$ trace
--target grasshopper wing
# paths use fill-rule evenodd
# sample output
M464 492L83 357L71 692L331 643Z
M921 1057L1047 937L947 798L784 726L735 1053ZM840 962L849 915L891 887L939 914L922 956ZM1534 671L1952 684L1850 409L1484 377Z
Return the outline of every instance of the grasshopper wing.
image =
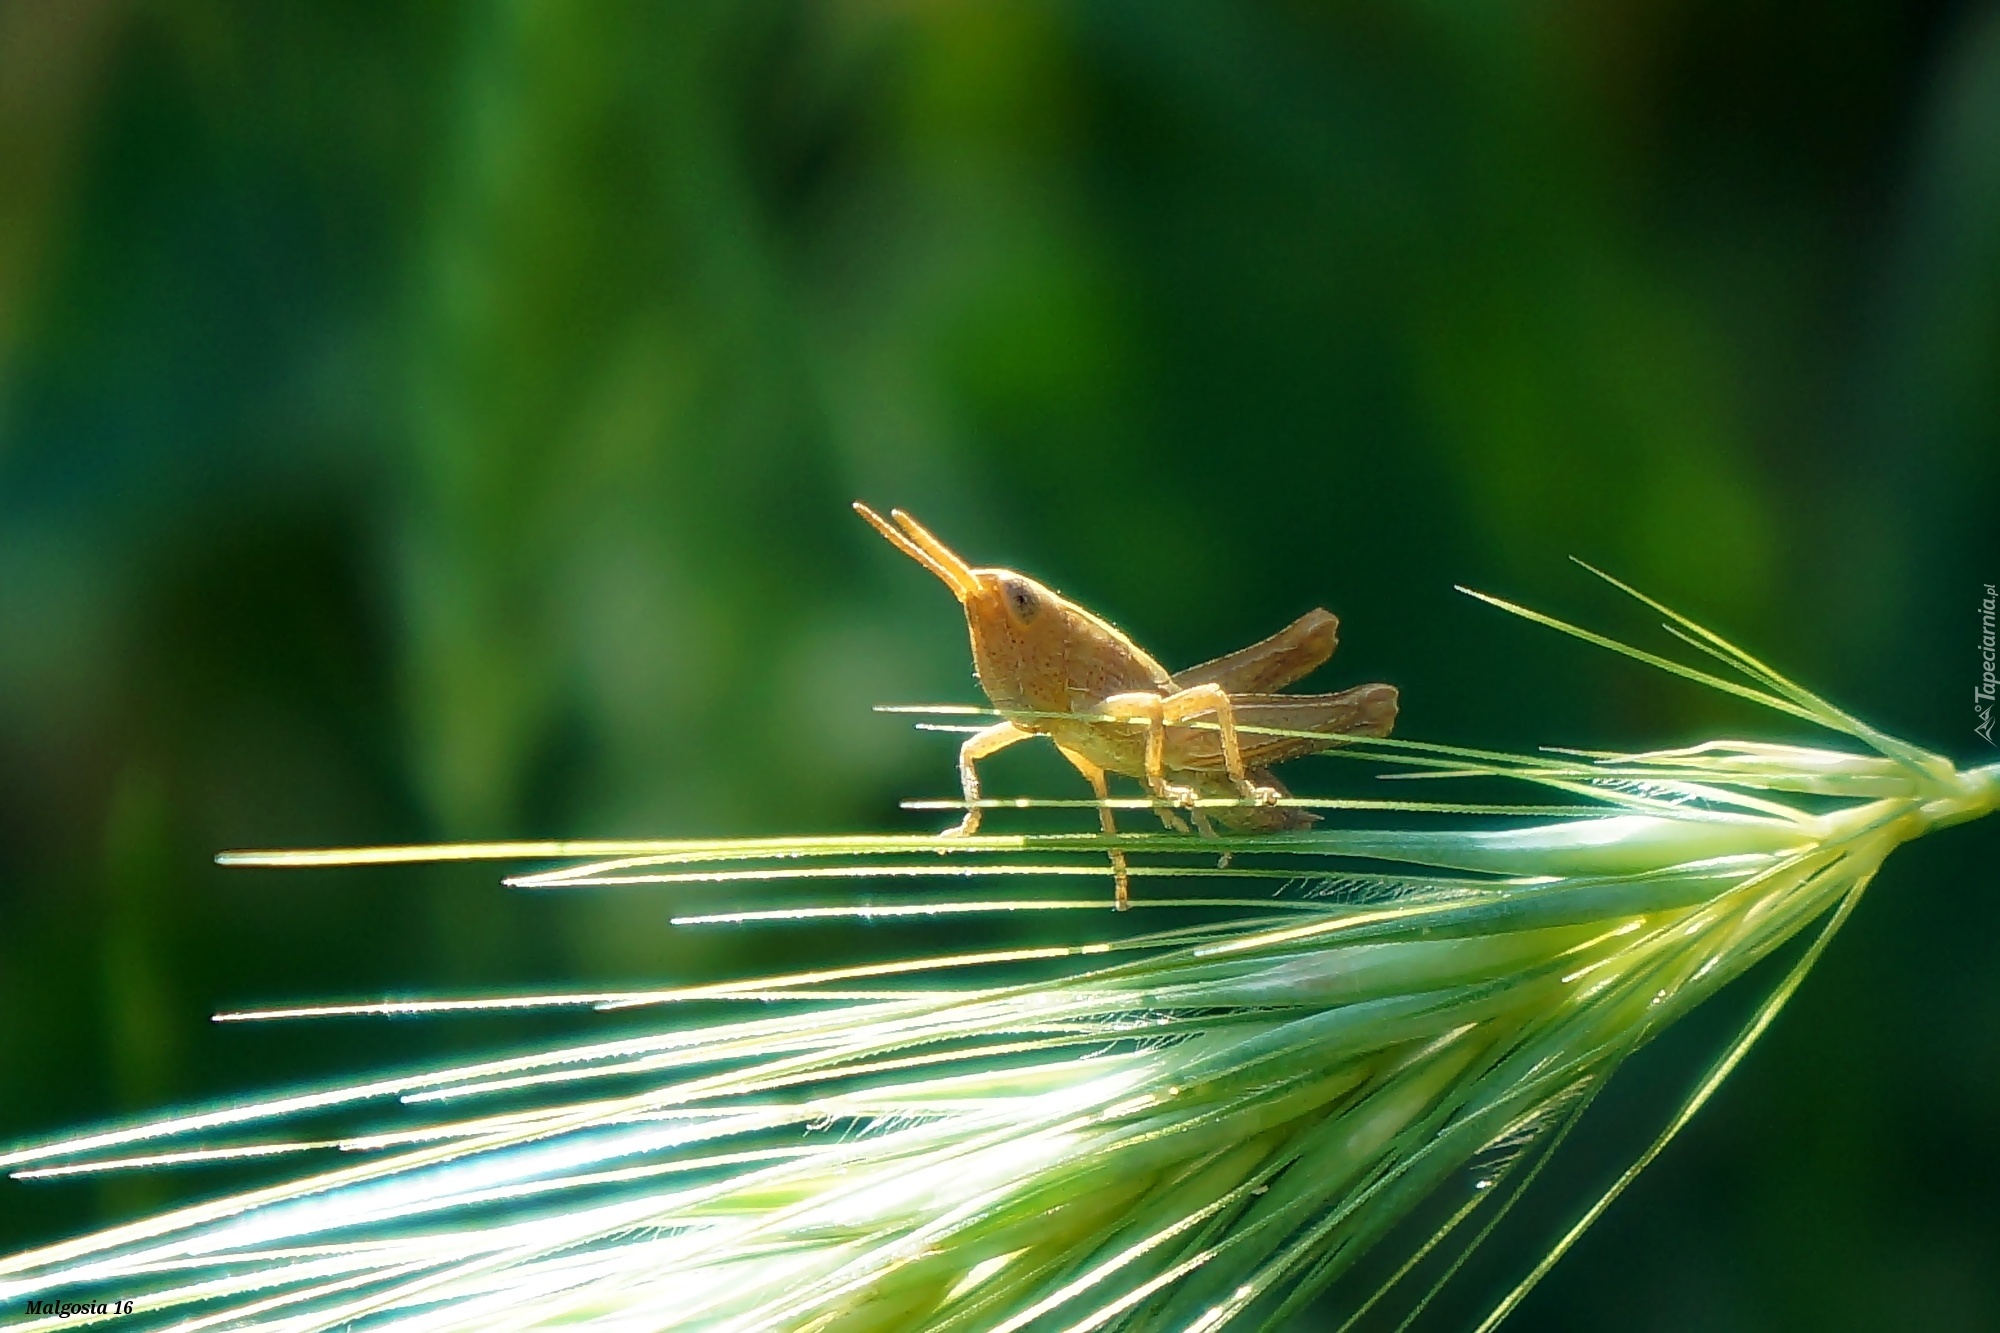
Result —
M1172 684L1177 691L1204 684L1216 684L1233 695L1275 691L1308 675L1330 657L1338 643L1338 619L1328 611L1318 607L1265 640L1173 675Z
M1391 685L1374 683L1326 695L1231 694L1245 767L1259 769L1339 745L1344 737L1385 736L1391 733L1397 713L1398 691ZM1166 731L1164 765L1169 772L1221 771L1225 769L1219 732L1212 727L1169 726ZM1308 736L1258 734L1257 728L1316 734Z

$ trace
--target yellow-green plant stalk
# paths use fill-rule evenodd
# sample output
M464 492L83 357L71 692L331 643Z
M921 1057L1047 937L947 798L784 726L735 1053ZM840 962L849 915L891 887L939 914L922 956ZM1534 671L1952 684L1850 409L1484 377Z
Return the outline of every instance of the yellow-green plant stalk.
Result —
M1425 827L1344 827L1197 843L1171 834L820 838L241 855L265 865L489 856L584 858L513 882L538 887L614 883L780 885L777 904L679 920L688 927L860 916L1067 912L1084 926L1060 946L1002 947L663 991L303 1007L224 1019L569 1005L613 1008L738 999L741 1017L203 1110L0 1155L15 1176L58 1176L264 1156L310 1163L273 1183L0 1260L0 1307L31 1310L19 1329L63 1326L57 1303L107 1291L133 1303L120 1328L501 1330L559 1325L736 1330L1200 1330L1278 1327L1336 1283L1354 1318L1415 1316L1496 1223L1621 1062L1666 1026L1795 937L1805 941L1657 1139L1490 1313L1492 1327L1705 1100L1784 1004L1896 845L2000 804L2000 764L1968 771L1871 729L1678 616L1675 631L1743 678L1712 676L1499 602L1508 609L1846 736L1858 751L1726 740L1664 752L1514 755L1408 742L1369 742L1341 751L1407 776L1509 779L1538 789L1542 804L1500 805L1403 800L1300 803L1432 819ZM1131 857L1142 926L1108 911L1106 847ZM859 882L900 896L801 902L797 893Z

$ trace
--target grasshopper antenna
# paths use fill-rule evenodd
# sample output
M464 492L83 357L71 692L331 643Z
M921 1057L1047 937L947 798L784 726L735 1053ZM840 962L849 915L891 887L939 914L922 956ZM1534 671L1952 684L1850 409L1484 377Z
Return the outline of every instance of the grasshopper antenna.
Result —
M977 580L967 563L908 514L900 509L891 510L898 528L862 502L855 501L852 508L897 548L930 571L949 587L961 603L979 590Z

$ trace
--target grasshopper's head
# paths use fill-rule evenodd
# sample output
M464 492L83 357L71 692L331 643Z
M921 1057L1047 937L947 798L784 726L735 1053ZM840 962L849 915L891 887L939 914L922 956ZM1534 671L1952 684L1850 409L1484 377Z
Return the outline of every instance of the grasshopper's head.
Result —
M893 523L858 501L853 508L895 546L938 577L956 595L966 614L977 674L996 707L1060 712L1070 707L1065 666L1073 657L1070 647L1087 622L1093 628L1098 622L1037 581L1005 568L973 568L902 509L891 510Z

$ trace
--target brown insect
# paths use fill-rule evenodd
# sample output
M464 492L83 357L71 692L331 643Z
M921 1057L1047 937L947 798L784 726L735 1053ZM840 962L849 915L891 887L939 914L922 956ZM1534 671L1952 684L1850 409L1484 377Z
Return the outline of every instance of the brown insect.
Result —
M1317 608L1261 643L1171 675L1119 629L1032 579L1005 568L973 568L903 510L892 510L893 524L858 501L853 508L895 546L945 582L966 613L977 679L1004 720L967 738L958 757L967 814L944 836L970 836L982 823L976 762L1033 735L1047 735L1092 786L1104 833L1116 833L1105 781L1107 771L1141 779L1157 803L1156 811L1171 830L1188 831L1173 808L1186 808L1204 836L1215 835L1209 819L1235 832L1262 832L1308 827L1318 816L1276 804L1287 792L1269 771L1273 764L1336 746L1347 736L1388 736L1397 714L1398 691L1388 684L1368 684L1330 695L1276 694L1326 661L1337 646L1337 618ZM1121 851L1110 850L1119 911L1129 906L1128 869ZM1197 800L1238 797L1250 804L1197 810ZM1319 734L1311 737L1240 733L1240 726ZM1183 726L1200 717L1211 725Z

